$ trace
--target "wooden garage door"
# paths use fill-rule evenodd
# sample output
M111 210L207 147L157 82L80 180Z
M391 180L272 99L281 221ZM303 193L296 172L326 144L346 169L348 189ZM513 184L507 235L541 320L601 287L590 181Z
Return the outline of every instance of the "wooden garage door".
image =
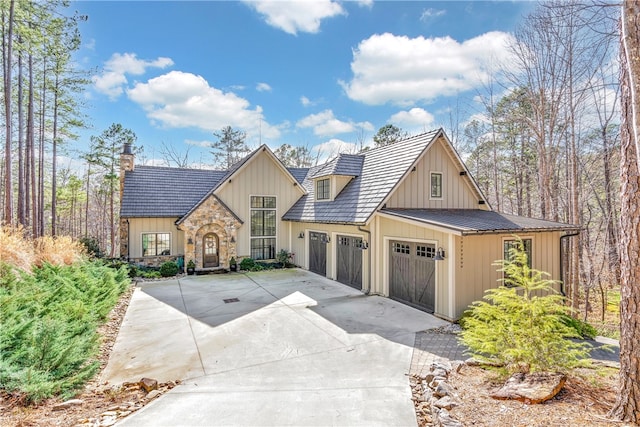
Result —
M356 237L337 235L337 280L342 283L358 289L362 289L362 267L363 253L362 248L363 242L362 238Z
M391 297L413 306L430 312L434 312L435 294L435 262L433 258L436 252L435 244L395 241L390 241L390 247L389 280Z
M309 270L326 277L326 257L327 233L309 232Z

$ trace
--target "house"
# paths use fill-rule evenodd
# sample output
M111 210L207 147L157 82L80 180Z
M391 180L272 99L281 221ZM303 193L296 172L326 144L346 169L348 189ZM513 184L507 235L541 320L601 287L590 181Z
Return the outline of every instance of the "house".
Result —
M516 234L523 239L533 267L550 273L553 279L561 279L561 240L580 231L577 226L504 214L492 210L470 173L442 130L436 130L358 154L342 154L325 164L309 168L286 168L266 145L261 146L227 171L198 170L135 165L130 147L125 147L121 157L121 255L136 263L155 264L178 257L194 260L199 270L228 269L230 258L273 259L278 251L283 249L294 254L293 262L301 267L369 293L391 297L449 320L458 319L471 302L482 298L485 290L496 286L501 275L491 263L504 258Z

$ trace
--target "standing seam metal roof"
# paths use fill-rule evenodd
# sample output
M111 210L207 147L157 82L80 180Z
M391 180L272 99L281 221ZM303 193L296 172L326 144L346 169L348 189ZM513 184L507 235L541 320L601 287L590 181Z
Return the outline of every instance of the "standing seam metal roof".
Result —
M540 231L570 231L579 230L580 226L539 219L531 218L491 211L471 209L383 209L379 212L436 226L448 228L459 232L463 235L494 233L504 233Z

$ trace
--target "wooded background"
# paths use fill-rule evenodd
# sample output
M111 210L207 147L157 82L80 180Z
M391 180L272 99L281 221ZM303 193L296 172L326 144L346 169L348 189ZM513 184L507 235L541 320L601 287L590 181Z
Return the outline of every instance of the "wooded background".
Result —
M615 286L621 270L618 250L620 198L619 19L620 7L599 3L555 2L541 4L521 21L508 48L517 60L509 64L495 64L494 71L474 97L481 100L485 111L467 111L462 101L452 111L445 129L495 210L582 225L580 236L570 239L565 278L576 307L580 291L603 293L607 287ZM79 129L91 123L80 94L90 82L88 70L81 70L71 57L80 45L79 23L87 17L61 14L62 2L1 1L4 128L0 130L5 141L0 168L3 222L22 226L29 235L59 234L95 238L106 255L117 256L118 160L123 141L136 142L135 132L116 124L91 138L85 152L70 154L87 162L83 173L58 166L58 158ZM212 164L223 167L247 151L242 132L227 127L215 134L220 140L212 149ZM283 145L274 151L289 166L308 166L319 159L308 148ZM189 167L188 154L164 144L162 153L167 165ZM376 144L388 143L407 134L387 124L374 137ZM366 135L361 135L357 141L362 148Z

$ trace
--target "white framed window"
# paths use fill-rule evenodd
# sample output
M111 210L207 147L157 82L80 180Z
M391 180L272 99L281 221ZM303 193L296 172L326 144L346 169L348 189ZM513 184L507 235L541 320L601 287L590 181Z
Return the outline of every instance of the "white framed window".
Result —
M325 179L320 179L316 181L316 200L330 200L330 178L323 178Z
M142 257L166 255L171 255L171 237L170 233L142 233Z
M434 199L442 199L442 194L443 179L442 173L438 172L431 172L430 177L430 197Z
M276 196L251 196L250 204L251 230L251 258L258 260L274 259L276 250L277 217L276 210Z

